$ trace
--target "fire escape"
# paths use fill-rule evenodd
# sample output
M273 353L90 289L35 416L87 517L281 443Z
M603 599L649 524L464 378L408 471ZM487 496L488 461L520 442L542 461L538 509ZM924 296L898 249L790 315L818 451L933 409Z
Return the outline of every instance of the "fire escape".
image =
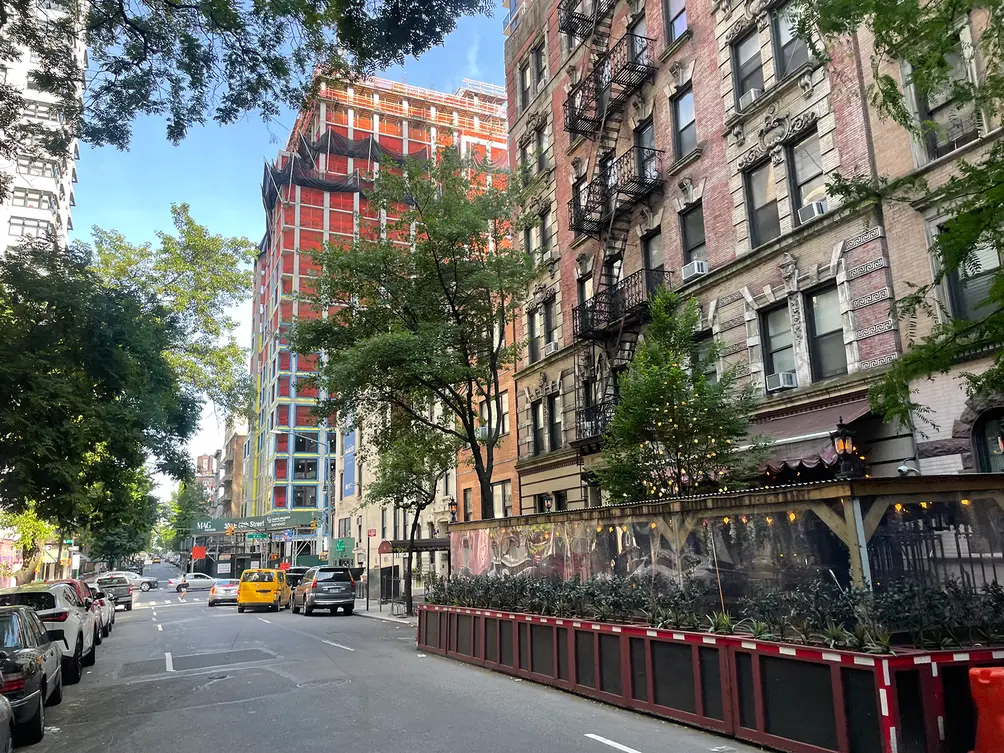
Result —
M614 0L562 0L559 6L559 30L590 42L589 66L564 103L565 131L595 142L589 181L568 203L569 225L573 232L600 240L602 270L595 295L573 311L574 336L581 345L578 367L580 385L576 415L578 446L595 445L612 417L616 403L618 374L631 361L646 313L649 296L664 284L663 271L643 269L621 280L619 270L635 209L652 193L662 188L662 152L638 142L620 155L616 153L627 102L657 71L654 40L628 33L610 45ZM605 358L602 368L597 368L600 352Z

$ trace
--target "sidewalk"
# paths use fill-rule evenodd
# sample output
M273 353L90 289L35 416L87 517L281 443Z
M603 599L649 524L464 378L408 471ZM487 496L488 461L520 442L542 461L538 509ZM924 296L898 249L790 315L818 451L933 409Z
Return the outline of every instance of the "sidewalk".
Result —
M390 604L382 604L382 610L377 600L373 599L370 602L370 611L366 612L366 600L356 598L354 613L364 617L369 617L400 625L406 625L417 628L418 622L417 616L409 617L402 615L398 615L390 616Z

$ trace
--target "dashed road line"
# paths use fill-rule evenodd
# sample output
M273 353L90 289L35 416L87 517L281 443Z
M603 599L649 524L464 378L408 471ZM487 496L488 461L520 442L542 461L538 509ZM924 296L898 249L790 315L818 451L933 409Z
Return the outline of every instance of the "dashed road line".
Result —
M592 733L587 733L583 736L609 746L625 753L642 753L636 749L630 747Z
M332 641L322 639L322 642L328 645L346 650L352 652L354 652L355 649L349 647Z
M158 631L161 632L163 631L163 626L162 624L158 624L157 627Z
M168 672L174 672L173 660L171 652L165 652L165 656L166 670Z
M264 618L259 617L256 619L258 619L263 622L269 624L271 624L271 621Z

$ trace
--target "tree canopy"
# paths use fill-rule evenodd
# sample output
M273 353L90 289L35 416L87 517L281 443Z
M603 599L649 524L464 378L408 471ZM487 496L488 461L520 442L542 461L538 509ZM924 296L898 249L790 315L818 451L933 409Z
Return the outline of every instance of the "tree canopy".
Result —
M519 205L519 191L503 179L485 180L485 167L462 160L454 149L444 149L434 165L408 164L403 171L383 170L369 199L374 209L383 207L389 216L385 234L368 228L349 246L330 245L315 256L321 269L307 300L318 310L332 310L327 320L300 318L292 333L293 349L300 353L325 352L316 379L332 397L321 408L321 415L380 416L392 410L469 448L482 491L482 518L493 518L491 488L495 449L502 431L500 375L515 365L520 346L503 337L524 301L534 268L528 254L509 243ZM435 403L447 420L434 420L427 411ZM482 427L482 402L487 425Z
M205 488L197 483L182 483L172 495L169 507L170 529L172 533L166 536L176 549L184 545L185 540L191 536L194 528L195 521L208 515L210 500L209 495Z
M749 482L763 456L763 442L746 437L750 418L757 400L748 380L741 381L732 368L717 377L709 366L718 358L718 347L713 343L704 346L693 337L699 320L698 303L663 289L650 301L651 322L640 341L635 357L620 380L620 399L613 419L604 437L601 469L597 471L601 486L615 502L647 500L690 493L703 489L726 490Z
M1004 143L999 138L989 142L986 149L971 151L945 185L931 186L915 174L900 177L880 176L876 181L837 175L829 186L849 203L884 201L914 203L921 199L936 212L950 216L931 247L937 269L933 281L918 280L910 293L897 302L899 316L908 322L906 350L872 393L873 406L887 417L909 425L929 410L915 401L910 384L936 373L945 373L975 353L994 354L993 366L984 372L963 375L969 393L1004 392L1004 278L999 257L1004 247ZM804 37L817 28L824 42L816 52L825 59L828 49L864 28L875 41L871 64L876 78L870 94L873 107L923 140L945 134L946 126L930 120L919 121L903 88L908 83L919 100L952 102L952 119L975 118L980 134L988 132L983 124L999 117L1004 108L1004 39L999 32L1004 6L1002 0L974 0L892 3L876 0L818 0L800 4L799 32ZM948 311L937 294L953 279L970 280L983 275L972 287L980 291L981 303L971 312ZM922 316L934 324L928 335L916 336L915 321ZM974 44L963 43L957 30L970 22ZM977 78L959 73L972 65L978 72ZM893 72L910 71L901 82Z

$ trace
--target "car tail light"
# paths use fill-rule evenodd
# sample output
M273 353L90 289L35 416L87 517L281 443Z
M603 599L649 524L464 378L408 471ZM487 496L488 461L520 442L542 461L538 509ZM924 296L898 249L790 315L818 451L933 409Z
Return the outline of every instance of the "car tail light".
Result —
M63 622L67 620L69 616L69 612L65 610L57 611L48 616L44 617L45 621L59 622Z
M317 587L317 580L316 576L315 576L312 581L310 588L315 591Z
M355 582L354 578L350 575L350 583L351 587L355 588Z
M211 589L211 594L215 594L216 592L216 588L214 585Z
M25 679L23 673L10 673L2 676L2 683L0 683L0 693L8 693L23 690L25 686Z
M130 586L128 588L128 593L131 594L133 593L133 588L134 587Z

